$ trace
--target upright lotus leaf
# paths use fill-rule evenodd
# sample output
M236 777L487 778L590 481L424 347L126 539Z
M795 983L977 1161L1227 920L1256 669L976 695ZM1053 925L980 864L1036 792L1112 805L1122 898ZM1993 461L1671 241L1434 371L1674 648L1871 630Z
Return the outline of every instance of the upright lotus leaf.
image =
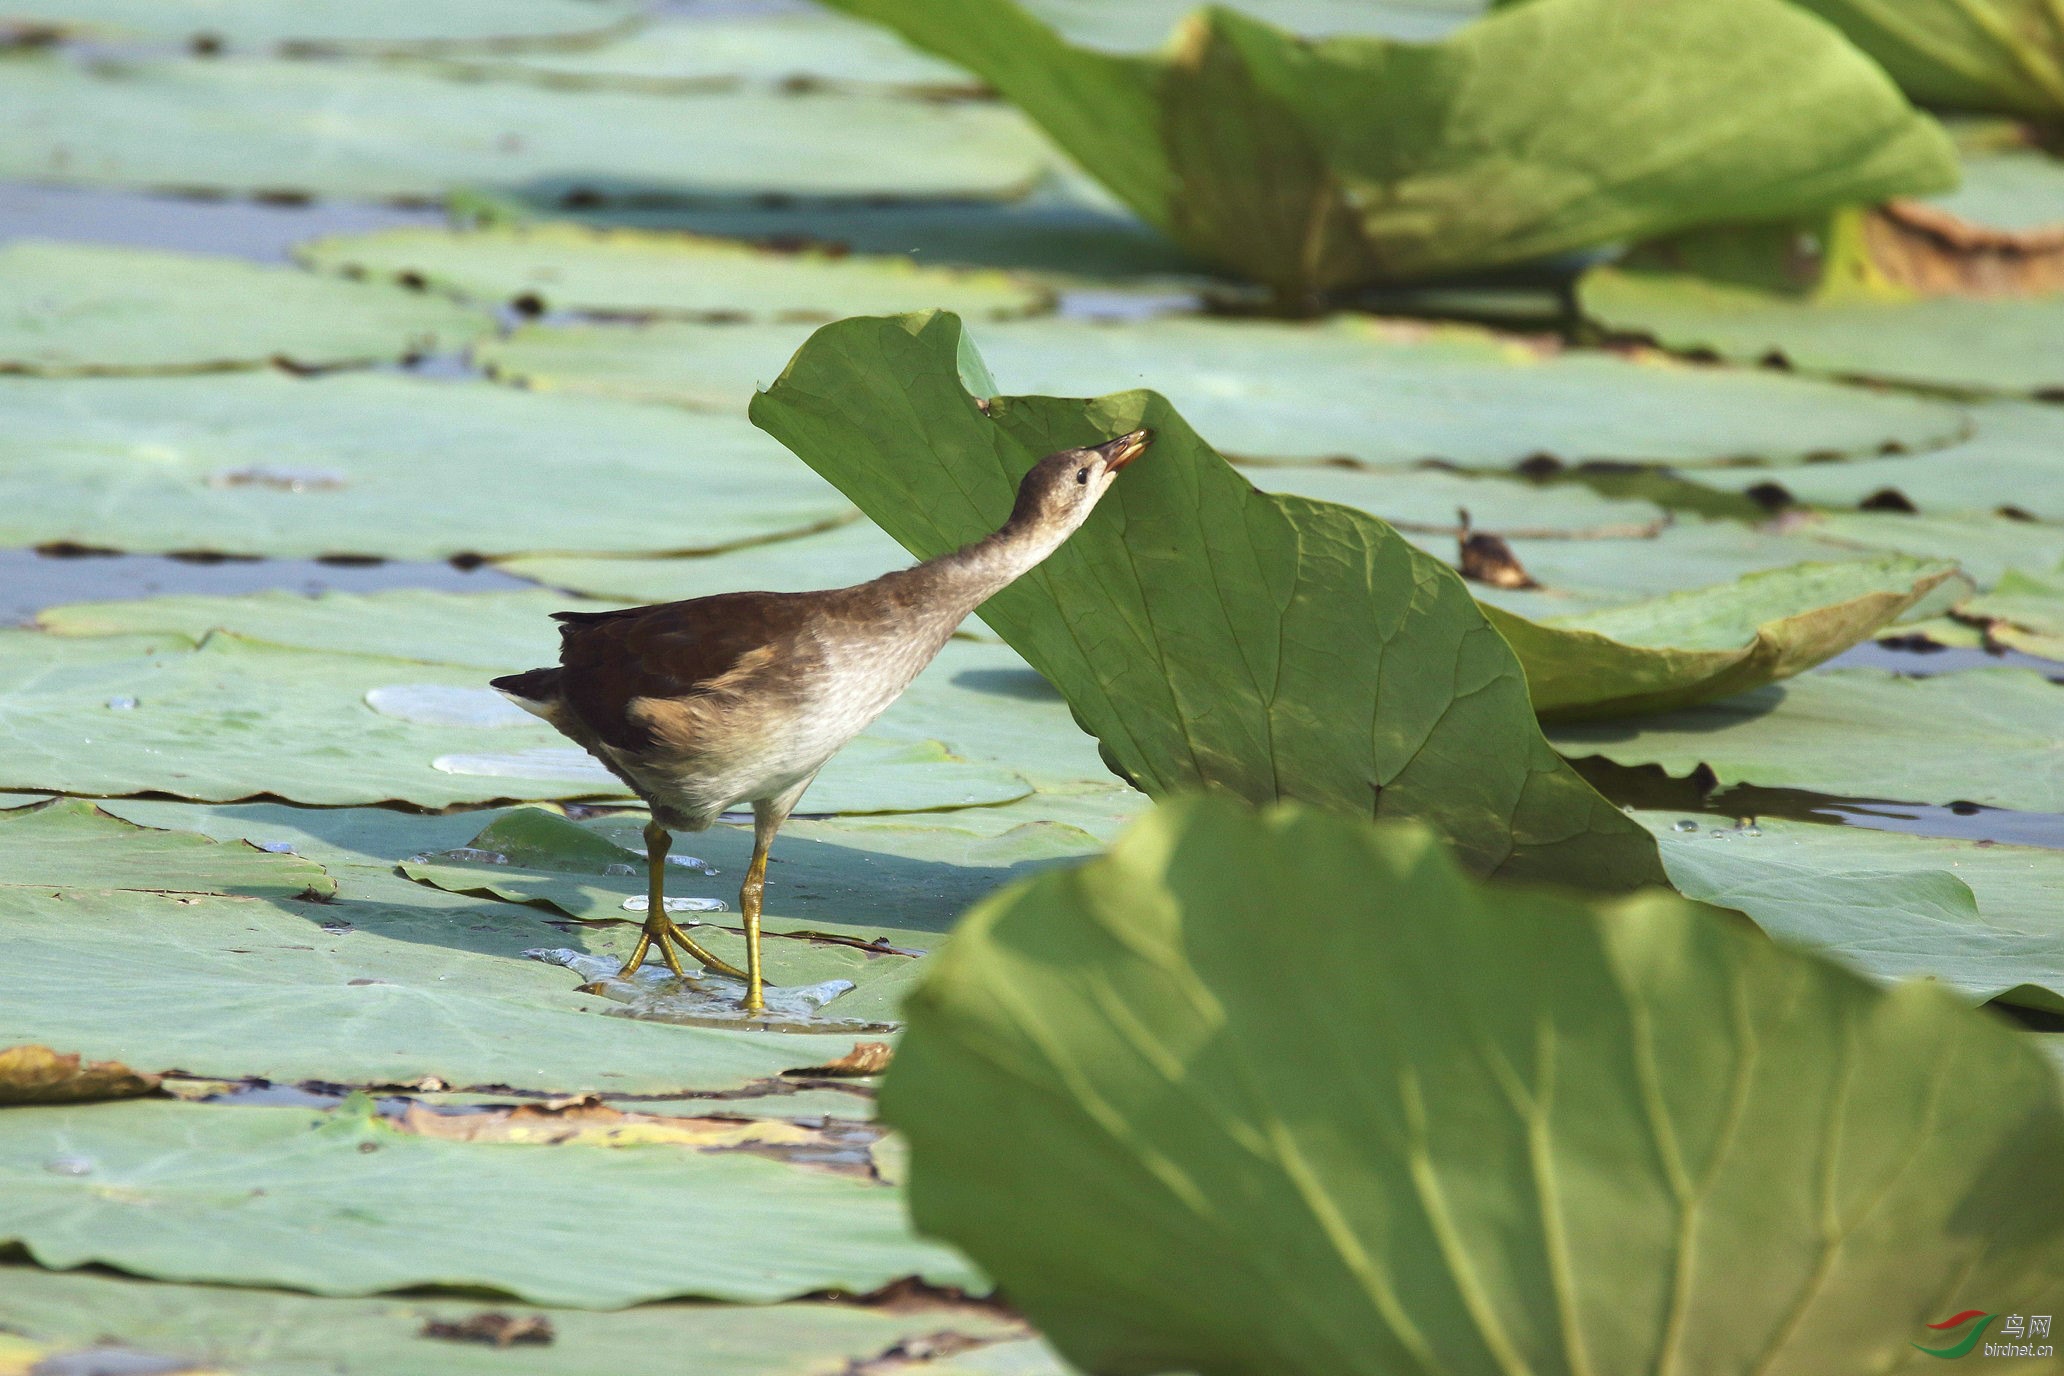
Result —
M1704 765L1720 784L1745 783L1866 799L1935 804L1967 803L2037 812L2064 812L2064 687L2027 668L1980 669L1916 678L1860 667L1807 675L1725 699L1626 722L1586 722L1553 726L1548 736L1565 756L1598 756L1626 765L1653 764L1680 778Z
M1471 469L1508 468L1543 455L1570 464L1597 460L1633 464L1782 464L1935 449L1964 438L1970 426L1959 408L1933 398L1870 391L1767 371L1694 366L1666 357L1568 349L1472 327L1337 316L1318 322L1241 321L1177 315L1122 323L1047 317L993 322L982 328L983 353L1000 385L1015 395L1089 396L1123 383L1159 389L1223 452L1251 459L1321 462L1346 457L1379 466L1439 462ZM528 326L475 351L492 376L535 387L591 392L725 412L741 408L808 336L810 326L794 323L726 325L661 322L646 326Z
M42 806L0 812L0 885L47 892L70 889L320 899L337 893L337 884L319 865L297 855L269 853L244 843L225 844L186 832L146 828L111 816L84 799L60 799Z
M309 368L396 361L407 355L457 349L493 328L491 316L444 300L223 258L124 248L26 241L0 247L0 372L41 374L190 372L259 367L277 361Z
M1890 1370L1964 1297L2047 1306L2064 1260L2064 1114L2053 1069L2011 1029L1920 983L1883 991L1818 958L1785 950L1672 893L1603 900L1476 883L1424 828L1196 798L1164 806L1102 859L1005 891L971 914L906 1007L911 1022L883 1087L882 1112L911 1141L910 1200L918 1227L964 1247L1075 1367L1112 1374L1193 1371L1211 1376L1696 1370L1733 1376L1846 1376Z
M823 249L771 250L714 238L623 229L599 230L556 223L468 230L404 229L318 240L296 251L301 262L322 271L426 284L479 302L523 302L527 308L633 315L740 318L829 317L937 307L977 316L1023 314L1044 305L1046 293L1001 273L922 268L903 256L856 257Z
M1526 670L1531 700L1542 719L1561 720L1622 716L1666 710L1724 697L1792 676L1866 640L1956 574L1954 566L1896 556L1879 560L1799 565L1746 576L1737 582L1539 622L1487 605L1484 614L1509 642Z
M1010 513L1018 479L1041 455L1148 426L1156 440L1057 554L983 605L983 618L1061 692L1117 772L1151 795L1208 786L1256 801L1294 798L1368 815L1414 817L1431 823L1479 871L1625 889L1661 878L1652 840L1583 783L1540 739L1519 665L1453 573L1374 518L1344 507L1257 491L1205 444L1158 394L1137 391L1091 401L1035 397L978 401L961 378L965 366L983 394L993 389L956 317L932 314L844 321L818 331L750 415L843 490L915 555L933 557L995 530Z
M22 1107L0 1115L0 1234L54 1270L99 1262L133 1274L354 1296L428 1285L495 1289L529 1302L607 1309L679 1295L762 1303L829 1290L863 1294L907 1275L973 1290L982 1280L961 1259L909 1235L898 1193L871 1179L807 1168L750 1151L662 1147L480 1145L425 1137L385 1124L362 1097L326 1114L302 1109L144 1102L83 1109ZM82 1168L52 1171L47 1164L60 1156Z
M1072 45L1008 0L833 0L835 7L889 24L916 45L969 67L1029 113L1066 151L1143 217L1195 253L1295 297L1360 283L1454 274L1713 221L1755 221L1952 185L1954 158L1943 132L1909 107L1881 71L1826 27L1779 0L1540 0L1498 13L1434 44L1344 36L1308 42L1224 7L1205 8L1182 23L1157 56L1119 56Z
M1879 62L1909 96L1928 104L1961 109L1998 111L2046 120L2064 115L2064 23L2051 0L1795 0L1840 28L1855 44Z
M1594 268L1578 284L1582 312L1608 330L1650 337L1672 349L1705 351L1729 360L1754 361L1776 356L1799 370L1993 394L2048 393L2064 383L2056 341L2064 327L2064 226L2018 232L1975 225L1930 207L1897 201L1877 210L1850 208L1785 224L1700 230L1647 245L1621 264Z

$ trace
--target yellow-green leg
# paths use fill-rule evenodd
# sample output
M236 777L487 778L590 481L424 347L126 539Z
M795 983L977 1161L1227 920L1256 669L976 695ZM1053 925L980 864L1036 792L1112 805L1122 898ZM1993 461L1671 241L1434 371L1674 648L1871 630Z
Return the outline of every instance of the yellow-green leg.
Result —
M771 844L785 814L757 804L755 810L755 841L753 855L741 888L740 903L747 944L747 992L743 1007L750 1013L764 1009L760 933L760 927L766 868Z
M664 878L666 858L671 848L671 834L655 820L643 829L648 855L648 916L633 952L621 969L627 978L641 967L652 945L656 943L669 970L677 976L685 976L685 971L673 948L676 943L693 958L710 970L733 978L748 979L747 974L712 954L691 938L666 914L664 904ZM749 984L757 991L757 964Z

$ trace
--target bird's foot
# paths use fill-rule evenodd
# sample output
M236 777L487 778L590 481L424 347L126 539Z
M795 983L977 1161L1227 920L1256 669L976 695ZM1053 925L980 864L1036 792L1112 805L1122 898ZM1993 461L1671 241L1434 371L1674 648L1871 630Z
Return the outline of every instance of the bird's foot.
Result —
M673 975L685 977L686 973L674 948L678 947L708 970L735 979L748 980L747 974L710 952L693 939L662 910L649 915L636 946L622 968L624 977L632 976L643 964L651 948L655 945Z

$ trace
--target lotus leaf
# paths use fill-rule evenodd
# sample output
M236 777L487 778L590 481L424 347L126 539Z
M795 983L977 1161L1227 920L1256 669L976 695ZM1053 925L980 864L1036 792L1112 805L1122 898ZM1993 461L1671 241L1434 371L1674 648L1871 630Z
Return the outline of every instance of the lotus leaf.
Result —
M290 898L324 898L335 894L337 885L318 864L291 854L272 854L242 843L228 845L179 831L155 830L112 817L85 800L60 799L39 807L12 810L0 816L0 886L49 891L73 889Z
M481 1343L425 1341L420 1332L430 1319L458 1325L496 1308L486 1301L412 1296L363 1299L323 1298L278 1291L170 1284L88 1272L54 1273L16 1264L0 1272L0 1329L28 1333L48 1343L85 1346L113 1339L125 1348L174 1354L207 1353L249 1376L392 1376L434 1368L442 1376L500 1376L518 1361L526 1376L589 1376L598 1371L643 1369L658 1352L693 1353L698 1376L790 1376L797 1371L838 1370L944 1331L988 1342L1016 1331L977 1306L901 1313L878 1307L817 1302L763 1306L656 1304L608 1314L559 1309L547 1312L555 1339L512 1351Z
M948 105L869 95L738 93L686 96L619 91L541 90L530 83L462 82L403 66L285 61L142 61L98 68L27 57L10 61L0 91L0 177L90 185L303 194L360 199L436 200L461 189L558 201L696 202L768 195L847 197L884 195L979 198L1019 195L1039 176L1052 154L1015 111L971 102Z
M1526 671L1531 701L1544 721L1612 717L1666 710L1724 697L1794 675L1863 642L1954 575L1953 566L1896 557L1882 560L1800 565L1747 576L1735 582L1538 623L1491 606L1484 613L1512 646Z
M1892 551L1916 557L1954 561L1982 589L1994 585L2009 568L2051 567L2064 562L2064 527L1991 515L1928 516L1869 511L1815 513L1785 524L1816 539L1860 551Z
M2060 452L2064 452L2064 409L2048 403L2004 401L1973 406L1969 411L1974 430L1968 440L1917 454L1802 466L1777 475L1747 470L1700 472L1699 482L1720 486L1780 485L1786 497L1817 506L1906 507L1933 515L1995 512L2053 522L2064 521L2064 485L2057 482Z
M1298 299L1329 289L1473 271L1713 221L1757 221L1954 184L1954 152L1941 130L1908 106L1882 72L1826 29L1779 1L1541 0L1498 13L1434 44L1348 36L1308 42L1227 8L1206 8L1182 23L1158 56L1117 56L1072 45L1009 0L833 0L833 7L888 24L917 46L967 66L1019 105L1086 169L1149 222L1195 253Z
M267 795L326 805L397 801L432 807L515 798L623 796L622 786L543 723L514 713L481 682L481 671L410 661L297 649L217 633L198 649L154 650L134 637L60 638L26 630L0 633L0 781L52 779L69 791L98 794L153 792L218 802ZM911 811L1003 802L1026 795L1030 787L1010 771L956 761L934 741L864 737L829 766L803 803L803 812Z
M1258 492L1211 450L1158 394L1134 391L1096 401L1001 397L979 405L960 375L964 362L980 395L994 390L954 316L932 314L844 321L820 330L750 413L919 556L939 555L998 527L1010 512L1018 477L1043 454L1147 426L1156 444L1059 551L984 605L984 618L1058 690L1122 776L1152 795L1205 786L1258 800L1289 796L1364 813L1425 819L1462 848L1468 864L1484 871L1626 888L1659 878L1652 842L1557 760L1538 737L1519 665L1450 570L1412 548L1380 521L1343 507Z
M1650 246L1621 265L1592 268L1577 285L1582 313L1609 330L1651 338L1674 350L1701 350L1728 360L1752 361L1775 357L1800 370L1989 394L2050 393L2064 384L2055 341L2064 326L2064 292L2050 290L2015 296L2010 285L1986 289L1987 254L1974 254L1967 268L1954 253L1903 245L1910 236L1884 215L1851 209L1799 224L1703 230ZM1979 278L1967 288L1957 279L1966 271ZM1900 261L1908 253L1921 260L1918 268Z
M563 224L461 231L406 229L315 241L297 252L302 263L322 271L421 282L468 299L495 304L523 300L529 308L637 315L770 319L876 313L939 306L973 316L1021 314L1044 304L1044 293L999 274L921 268L901 257L858 258L818 250L772 251L715 239L629 230L594 230Z
M792 539L743 547L720 555L683 558L553 556L522 556L498 561L498 567L521 578L595 598L631 603L679 600L744 589L795 591L863 582L911 562L908 553L871 523L861 520Z
M197 372L287 362L306 368L396 360L409 355L457 348L492 329L490 316L450 302L278 268L219 258L132 249L26 241L0 246L0 373Z
M949 1252L909 1236L897 1193L874 1182L805 1169L744 1151L515 1145L484 1147L423 1137L387 1127L362 1100L326 1114L291 1109L131 1102L91 1109L23 1108L0 1116L0 1231L46 1267L64 1269L95 1262L140 1275L360 1295L430 1284L492 1288L532 1302L601 1309L683 1295L764 1303L829 1289L861 1294L913 1273L935 1283L974 1287L980 1278ZM91 1162L78 1176L45 1169L58 1154Z
M2033 670L2001 667L1910 679L1884 670L1858 668L1817 673L1702 705L1627 722L1579 723L1552 727L1548 736L1566 757L1597 755L1625 765L1653 764L1678 777L1705 765L1723 785L1741 782L1862 798L1937 804L1959 802L2043 812L2064 812L2064 689Z
M838 495L737 417L704 416L590 398L525 396L508 389L372 373L306 380L270 372L212 379L204 387L166 378L0 379L0 542L19 546L64 541L136 551L195 550L280 556L364 555L429 559L464 553L709 551L805 531L844 518L851 509Z
M1278 806L1257 815L1222 798L1165 805L1105 858L1007 890L971 914L909 1004L911 1022L883 1088L883 1114L910 1138L910 1201L917 1226L966 1248L1075 1366L1104 1372L1347 1373L1667 1370L1687 1361L1717 1373L1891 1370L1954 1294L2050 1295L2064 1236L2064 1115L2053 1070L2010 1029L1921 984L1882 991L1816 957L1782 950L1669 893L1588 900L1474 882L1426 830Z
M8 0L0 9L0 32L9 27L53 30L70 35L123 38L138 37L179 40L205 35L235 47L287 44L299 49L378 51L479 47L483 49L566 40L594 40L636 18L636 8L619 0L438 0L433 4L409 0L307 0L283 8L272 0Z
M1988 593L1961 604L1956 611L1959 618L1982 626L1985 643L2052 660L2064 660L2064 576L2064 568L2046 577L2009 569Z
M1828 20L1879 63L1917 101L1953 108L2000 111L2038 118L2055 118L2064 112L2064 31L2055 8L2042 0L1796 0Z
M1400 469L1335 466L1254 464L1241 466L1240 473L1260 489L1339 503L1378 517L1413 536L1414 542L1437 556L1452 554L1460 531L1458 513L1466 509L1474 526L1513 537L1525 534L1555 539L1623 538L1656 535L1671 522L1671 514L1650 501L1608 498L1575 483L1549 484L1515 481L1505 475L1455 472L1432 466Z
M1013 393L1088 397L1121 383L1161 389L1224 452L1251 458L1325 460L1347 455L1373 465L1436 460L1468 468L1507 468L1542 453L1562 460L1688 464L1775 462L1935 448L1965 437L1968 427L1958 408L1925 398L1874 393L1767 373L1695 367L1652 356L1637 361L1597 352L1566 352L1468 327L1403 325L1352 318L1300 324L1174 317L1123 324L1050 319L990 323L982 328L982 349L994 376ZM524 328L475 352L492 374L506 380L726 411L745 404L810 332L803 325L725 326L665 323L639 328Z
M63 900L0 887L0 939L11 954L0 984L0 1045L33 1040L144 1069L235 1079L393 1085L433 1079L454 1086L501 1086L545 1093L671 1094L683 1091L731 1091L799 1064L821 1063L850 1050L852 1036L774 1034L604 1017L609 1001L574 993L568 971L521 957L527 949L567 945L568 934L532 910L451 895L393 878L401 901L352 899L358 876L345 873L346 897L328 903L69 891Z
M1672 883L1686 896L1743 912L1779 941L1815 950L1880 981L1929 978L1970 997L2064 1014L2064 855L2051 849L1908 835L1821 823L1760 819L1751 825L1677 830L1678 814L1654 813L1639 818L1657 834Z

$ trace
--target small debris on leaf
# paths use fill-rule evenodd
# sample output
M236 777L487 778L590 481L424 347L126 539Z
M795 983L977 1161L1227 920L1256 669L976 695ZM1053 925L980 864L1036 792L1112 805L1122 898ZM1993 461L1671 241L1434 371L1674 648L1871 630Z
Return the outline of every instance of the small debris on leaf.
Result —
M460 1321L427 1319L418 1333L419 1337L446 1341L480 1343L503 1349L517 1344L546 1345L553 1342L556 1335L550 1320L540 1314L518 1316L500 1311L486 1311Z
M1504 539L1492 534L1473 531L1468 510L1462 508L1458 512L1459 528L1457 533L1461 574L1468 580L1503 589L1533 589L1541 586L1523 567Z
M888 1068L892 1057L892 1049L887 1042L870 1041L858 1043L845 1055L825 1064L784 1070L783 1075L789 1077L853 1078L880 1074Z

